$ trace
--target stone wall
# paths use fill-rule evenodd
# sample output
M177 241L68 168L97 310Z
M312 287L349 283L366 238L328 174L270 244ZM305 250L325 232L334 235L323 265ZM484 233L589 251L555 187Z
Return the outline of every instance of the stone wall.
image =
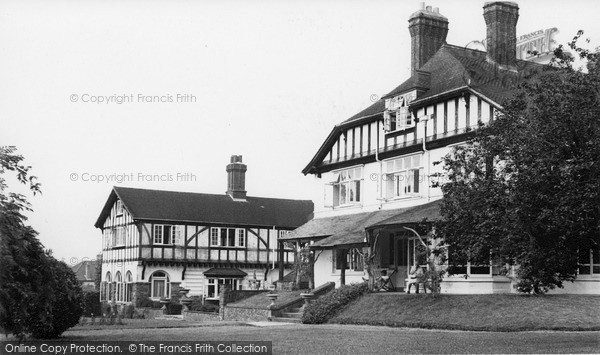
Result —
M188 311L184 312L182 312L184 320L189 321L221 321L219 313L213 312Z
M224 320L247 321L263 321L267 320L270 316L270 310L264 309L250 308L228 307L227 306L222 309L223 315Z

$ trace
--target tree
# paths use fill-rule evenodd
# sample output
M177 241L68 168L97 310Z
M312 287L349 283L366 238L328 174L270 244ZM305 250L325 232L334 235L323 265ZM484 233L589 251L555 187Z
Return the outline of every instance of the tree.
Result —
M74 326L73 319L80 316L81 290L74 274L66 265L54 259L49 252L45 252L43 246L37 238L37 232L26 224L27 218L22 213L31 209L24 195L7 192L7 184L4 175L7 171L16 172L18 181L27 185L34 194L41 193L40 186L35 177L29 175L30 167L21 164L23 157L16 154L14 147L0 147L0 326L6 333L10 332L20 338L29 333L39 337L56 337L69 327Z
M456 272L456 267L468 263L489 264L490 258L497 264L516 267L517 287L520 292L543 293L577 277L578 260L592 249L597 250L600 243L600 131L600 76L599 53L583 49L577 46L581 31L569 45L587 64L587 73L573 67L573 58L565 56L561 46L555 52L556 60L524 80L519 86L513 98L507 101L492 123L477 130L474 138L443 159L447 182L441 186L444 196L441 212L445 219L437 224L437 235L444 238L449 254L449 273Z

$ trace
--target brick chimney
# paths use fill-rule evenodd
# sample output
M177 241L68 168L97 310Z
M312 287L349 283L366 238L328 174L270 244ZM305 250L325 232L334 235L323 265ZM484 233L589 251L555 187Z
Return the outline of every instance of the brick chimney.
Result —
M412 14L409 18L409 30L411 37L411 75L413 75L440 49L442 45L446 43L446 39L448 31L448 19L439 13L439 8L426 7L425 3L421 3L421 9Z
M492 2L486 2L483 7L484 11L484 17L487 29L486 39L487 53L487 60L498 65L501 68L512 69L516 69L516 26L519 16L518 12L519 8L517 4L513 2L507 2L496 1Z
M246 200L245 179L245 174L247 170L247 166L242 163L242 155L232 155L231 157L230 164L227 165L226 170L228 174L227 193L232 199L237 200Z

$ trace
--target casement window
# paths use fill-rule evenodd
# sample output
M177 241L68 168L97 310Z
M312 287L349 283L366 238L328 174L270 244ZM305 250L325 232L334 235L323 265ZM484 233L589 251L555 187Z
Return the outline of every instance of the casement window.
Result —
M386 162L386 174L383 178L386 189L386 195L388 199L416 196L420 195L422 190L421 185L424 175L421 154L390 160Z
M384 130L387 132L392 132L414 127L415 126L415 122L414 118L409 110L409 103L415 98L414 94L410 94L392 98L387 105L387 109L384 113Z
M207 280L206 295L205 293L206 298L210 298L214 299L218 298L221 291L225 285L229 285L232 290L241 290L242 288L241 280L233 278L208 278Z
M415 126L415 121L411 113L409 112L408 107L401 107L396 110L388 110L384 112L384 130L388 132L392 132L406 129L411 128Z
M171 225L154 225L154 234L153 238L154 244L160 244L167 245L179 243L182 235L182 230L181 226Z
M346 265L345 269L348 270L359 271L363 271L364 269L363 259L362 256L356 248L348 250L345 254L346 261ZM333 257L334 271L343 269L342 268L344 253L338 250L333 249Z
M124 286L120 272L117 272L115 276L115 285L116 289L115 294L115 299L118 303L123 301L124 292L123 290Z
M162 271L157 271L152 274L150 278L151 288L151 298L157 299L164 298L170 298L170 285L169 278L167 273Z
M363 167L356 167L335 172L333 181L325 185L325 207L335 207L361 204L362 199L361 192L361 188L363 177Z
M106 274L105 280L106 278L106 286L107 284L105 291L106 291L106 295L105 299L108 301L112 301L113 299L113 285L112 281L111 274L112 273L108 272Z
M133 286L133 280L132 275L130 271L126 272L124 292L125 292L124 299L125 302L132 302Z
M289 235L291 231L287 230L279 230L279 238L281 238L285 237Z
M227 228L211 227L210 236L210 246L233 247L245 247L245 243L246 233L245 229L237 228Z
M246 231L243 229L238 229L237 232L237 246L240 247L244 247L245 245Z
M123 215L123 205L121 200L117 200L116 203L116 216L118 217Z
M578 253L578 275L600 275L600 246L592 249L580 249Z

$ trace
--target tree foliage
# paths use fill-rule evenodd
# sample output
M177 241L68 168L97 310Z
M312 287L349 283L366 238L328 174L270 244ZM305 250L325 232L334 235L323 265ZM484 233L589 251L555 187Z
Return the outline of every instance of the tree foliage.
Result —
M443 159L448 181L441 186L444 194L442 213L445 218L437 227L438 236L444 237L449 253L449 273L455 272L457 266L468 263L489 264L490 258L500 265L516 266L518 291L543 293L577 277L578 263L578 251L597 249L600 242L600 127L600 70L598 51L585 50L577 46L581 31L569 45L587 64L587 72L574 69L573 58L565 56L561 46L555 53L557 59L522 82L513 98L504 103L502 111L491 124L481 127L467 144L454 149L453 153Z
M0 147L0 326L6 333L10 332L21 338L26 334L31 334L37 337L56 337L68 328L76 324L81 312L81 289L74 274L67 265L54 259L49 252L46 252L37 237L37 232L26 224L27 219L23 212L31 209L24 195L7 192L7 183L4 177L6 172L15 172L20 183L27 184L34 194L41 192L40 185L33 176L29 175L30 167L21 164L23 157L14 153L15 149L11 147Z

